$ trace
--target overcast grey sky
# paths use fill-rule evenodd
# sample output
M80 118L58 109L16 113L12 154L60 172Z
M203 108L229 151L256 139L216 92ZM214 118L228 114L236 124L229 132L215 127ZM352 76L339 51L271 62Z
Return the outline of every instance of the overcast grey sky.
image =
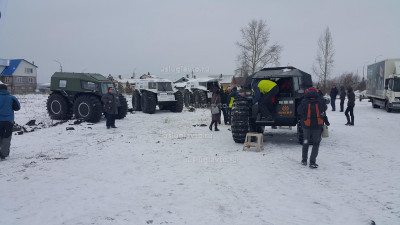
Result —
M129 77L134 70L138 75L149 72L168 78L167 74L174 78L186 73L174 74L167 71L171 69L200 68L204 74L232 74L236 67L236 57L239 51L235 44L240 38L240 29L253 19L265 19L270 27L272 41L284 46L280 62L282 66L291 65L310 73L316 55L318 38L328 25L331 31L336 52L333 75L337 76L344 72L358 72L362 75L363 64L390 58L400 58L400 0L362 1L291 0L273 1L250 0L244 1L220 1L214 0L192 1L175 0L163 1L99 0L9 0L3 29L0 33L0 58L23 58L29 61L34 61L38 67L38 82L48 82L51 75L60 69L56 59L62 63L64 71L79 72L94 72Z

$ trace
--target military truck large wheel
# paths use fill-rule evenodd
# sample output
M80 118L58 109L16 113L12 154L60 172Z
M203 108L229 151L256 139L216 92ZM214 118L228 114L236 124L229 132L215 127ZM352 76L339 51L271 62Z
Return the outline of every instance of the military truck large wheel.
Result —
M73 111L76 119L82 119L86 121L95 123L99 121L101 118L103 112L102 105L100 101L96 96L87 95L83 95L78 97L75 101L73 107Z
M48 98L47 103L47 110L49 115L51 119L58 120L66 120L71 118L72 116L72 108L70 104L66 98L60 94L56 93L52 93Z
M194 102L195 108L198 108L206 106L207 102L207 95L205 91L201 90L196 90L193 92L194 98Z
M234 101L234 104L232 108L231 116L231 123L232 121L231 129L233 138L236 143L244 143L246 135L250 130L250 106L248 102L245 98L241 97L236 97Z
M186 90L184 90L184 103L185 107L189 107L191 103L191 95L190 91Z
M120 105L118 108L118 113L116 117L116 119L122 119L126 117L128 109L128 106L126 98L121 94L119 94L118 97L119 97Z
M141 103L142 111L145 113L151 114L155 113L157 101L156 94L146 91L142 93L141 99Z
M181 92L179 91L178 91L174 94L175 96L175 100L176 100L172 105L171 103L170 111L173 112L182 112L183 108L183 96Z
M140 93L136 90L133 92L132 99L132 105L133 111L139 111L143 110L141 108L141 97Z

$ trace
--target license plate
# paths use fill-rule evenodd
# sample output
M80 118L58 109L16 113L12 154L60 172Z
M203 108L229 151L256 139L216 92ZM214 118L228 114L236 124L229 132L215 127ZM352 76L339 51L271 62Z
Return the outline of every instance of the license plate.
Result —
M208 92L207 95L208 98L211 98L212 97L212 93Z
M175 99L174 95L169 95L166 93L162 93L158 94L158 101L175 101Z

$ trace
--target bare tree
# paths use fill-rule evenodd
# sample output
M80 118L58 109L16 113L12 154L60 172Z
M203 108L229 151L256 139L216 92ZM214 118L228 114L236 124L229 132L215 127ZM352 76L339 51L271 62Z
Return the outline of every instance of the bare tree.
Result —
M330 31L328 26L320 37L318 41L318 45L316 61L313 66L313 70L316 75L319 79L319 83L321 84L321 92L326 93L328 89L327 82L332 71L334 60L333 58L335 54L331 32Z
M338 83L346 88L349 87L353 87L351 88L356 89L358 85L359 85L361 81L360 82L360 77L358 74L351 72L347 73L344 73L340 76L337 79L337 83Z
M253 19L253 20L249 22L247 26L241 29L241 34L242 38L241 42L237 42L236 44L240 49L240 53L237 60L238 62L238 69L236 70L246 77L249 74L251 74L263 68L267 65L279 65L280 54L282 50L282 46L275 44L270 45L270 31L265 20L257 20L259 21Z

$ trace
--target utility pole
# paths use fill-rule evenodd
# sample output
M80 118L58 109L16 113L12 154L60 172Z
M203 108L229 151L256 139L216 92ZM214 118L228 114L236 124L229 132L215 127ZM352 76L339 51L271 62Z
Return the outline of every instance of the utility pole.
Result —
M381 54L375 57L375 64L377 59L377 58L383 55L381 55Z
M60 63L58 60L53 60L58 63L59 63L60 68L60 72L63 72L62 67L61 61Z

